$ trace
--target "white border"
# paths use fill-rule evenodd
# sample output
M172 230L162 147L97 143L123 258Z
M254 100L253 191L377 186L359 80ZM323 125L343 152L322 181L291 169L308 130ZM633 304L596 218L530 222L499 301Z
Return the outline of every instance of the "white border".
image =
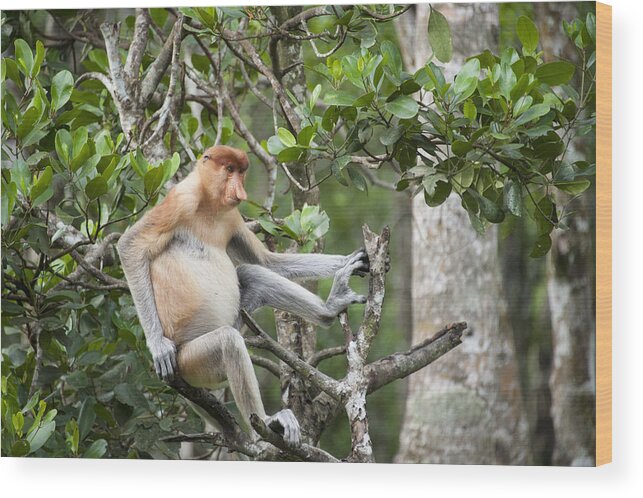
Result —
M643 375L643 332L640 327L641 291L643 251L641 193L643 186L643 168L640 151L643 109L640 83L643 79L640 51L642 35L643 3L633 0L612 0L613 10L613 93L613 148L614 152L613 215L614 254L613 301L614 305L613 326L614 432L613 463L596 469L411 465L350 465L199 462L106 461L7 459L0 460L0 492L4 496L28 495L102 497L140 493L144 496L184 496L200 493L207 496L230 492L234 496L345 496L350 492L360 496L383 495L399 498L410 496L497 498L558 497L617 497L639 496L643 485L643 391L640 386ZM97 5L107 7L182 5L208 5L207 1L100 0ZM89 4L66 0L43 1L28 0L19 3L21 8L52 8L52 3L61 8L87 8ZM287 1L251 0L245 4L283 4ZM216 4L238 5L243 2L222 2ZM2 1L2 8L18 6Z

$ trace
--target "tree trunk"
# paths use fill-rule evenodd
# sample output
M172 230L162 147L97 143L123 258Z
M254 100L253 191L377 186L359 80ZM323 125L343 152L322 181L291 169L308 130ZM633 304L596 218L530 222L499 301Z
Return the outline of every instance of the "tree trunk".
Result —
M595 463L595 280L595 193L588 192L570 205L569 231L556 230L552 235L552 248L548 263L548 294L552 325L553 363L549 382L552 395L551 413L554 425L555 441L552 463L556 465L591 466ZM575 55L573 50L563 54L569 43L561 28L562 20L569 20L579 15L576 5L543 4L537 6L537 11L545 60L556 60L561 54L572 61ZM570 156L578 153L582 145L573 144L566 159L573 160Z
M274 72L284 85L300 102L304 102L306 97L306 82L303 63L303 50L301 41L289 38L283 38L270 49ZM312 420L311 392L307 383L288 366L282 362L281 386L283 403L293 411L301 425L303 439L312 444L318 443L310 436L312 429L306 421ZM280 343L303 358L308 358L316 349L316 327L297 316L284 312L275 312L277 336ZM293 210L301 210L304 205L319 205L319 189L316 187L304 192L292 185ZM292 175L301 185L315 184L315 172L311 166L298 165L292 168ZM281 6L270 9L280 24L300 13L302 6ZM316 282L308 282L303 284L307 289L316 292ZM313 252L321 252L323 245L319 240ZM294 242L290 249L296 252L297 246ZM285 69L289 69L282 78L281 74ZM296 136L297 130L293 130Z
M467 321L472 332L458 349L411 377L397 461L458 464L523 464L529 462L527 426L523 413L511 330L508 323L502 291L496 229L491 227L483 237L475 232L457 198L453 196L438 208L427 208L422 197L417 195L413 204L413 343L424 340L449 321ZM454 59L446 68L446 76L450 79L465 57L496 45L494 27L498 23L497 7L492 4L444 4L438 8L448 19L453 35ZM425 63L428 55L427 26L429 10L427 5L417 5L398 24L407 67L412 70Z

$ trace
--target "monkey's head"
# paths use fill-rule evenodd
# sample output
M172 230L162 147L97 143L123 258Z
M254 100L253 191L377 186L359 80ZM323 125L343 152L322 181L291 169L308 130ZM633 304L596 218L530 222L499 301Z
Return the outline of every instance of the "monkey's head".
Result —
M197 167L201 178L202 186L209 200L221 208L234 208L242 201L248 199L244 186L245 175L249 165L248 157L244 151L226 146L214 146L207 149L197 163Z

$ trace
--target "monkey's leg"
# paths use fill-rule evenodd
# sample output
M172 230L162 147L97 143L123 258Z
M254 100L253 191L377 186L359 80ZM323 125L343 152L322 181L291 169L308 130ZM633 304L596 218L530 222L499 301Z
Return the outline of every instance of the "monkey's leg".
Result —
M265 420L266 414L260 395L258 382L244 340L238 331L232 327L222 327L187 342L179 348L178 359L179 373L184 380L195 387L215 388L218 384L227 379L236 404L246 424L250 427L249 418L253 412Z
M282 427L284 439L291 444L298 444L300 440L300 429L298 421L290 410L285 409L267 418L260 394L257 379L244 341L239 332L233 327L222 327L196 338L181 346L178 355L179 372L185 381L196 387L215 388L222 380L227 379L235 401L244 421L251 430L250 415L254 413L264 420L271 429L275 430L275 425Z
M354 269L363 264L357 257L356 260L345 266L337 272L331 293L325 303L316 295L299 285L270 270L258 265L240 265L237 269L241 290L241 307L250 312L262 306L268 306L293 313L319 325L326 327L330 326L336 316L350 304L365 302L365 298L353 292L348 285L348 280Z

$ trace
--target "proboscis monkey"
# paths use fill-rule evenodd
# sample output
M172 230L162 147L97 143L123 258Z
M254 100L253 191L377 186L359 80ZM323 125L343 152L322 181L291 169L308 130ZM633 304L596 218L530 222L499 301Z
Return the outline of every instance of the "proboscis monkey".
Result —
M282 425L285 440L295 445L300 439L299 423L290 410L283 410L270 417L266 416L250 357L239 329L241 325L240 308L250 312L262 306L268 306L293 313L317 324L328 327L339 313L353 303L364 303L366 298L350 290L348 283L351 274L368 271L368 261L364 250L359 250L350 255L284 254L270 252L246 226L236 206L247 197L244 187L249 161L244 151L226 146L217 146L207 149L190 174L172 189L164 199L124 233L117 245L122 264L157 373L165 380L171 380L176 373L188 383L196 387L213 388L226 379L242 416L248 426L250 414L255 413L271 425ZM291 280L334 276L334 282L326 302Z

